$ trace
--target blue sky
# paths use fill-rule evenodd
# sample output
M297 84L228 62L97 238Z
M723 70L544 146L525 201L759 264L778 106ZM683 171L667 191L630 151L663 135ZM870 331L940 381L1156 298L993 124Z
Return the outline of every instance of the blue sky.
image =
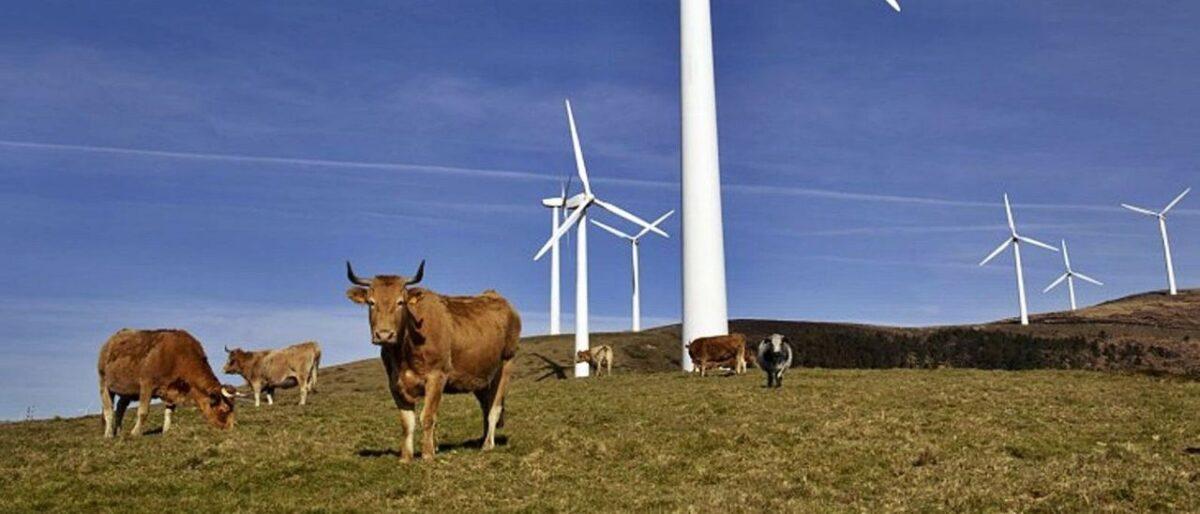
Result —
M516 303L529 335L547 329L548 264L529 260L548 233L549 215L539 204L573 168L562 99L572 98L596 193L649 219L678 206L678 20L675 0L463 2L134 2L84 5L68 2L27 2L0 18L0 246L0 419L96 411L95 358L100 343L120 327L181 327L194 332L217 359L223 344L262 347L318 339L330 363L372 357L364 312L344 299L343 260L352 259L361 273L409 273L426 257L428 287L452 294L496 288ZM1121 201L1159 208L1196 179L1200 76L1195 64L1200 4L1157 3L908 0L901 16L874 0L713 0L731 317L833 320L912 325L985 321L1016 313L1010 257L980 269L974 265L1004 238L1001 193L1011 193L1023 233L1049 242L1068 238L1076 268L1109 284L1079 289L1083 304L1166 286L1155 222L1118 209ZM592 325L611 330L628 326L628 247L613 237L592 231ZM643 313L648 325L674 322L679 316L678 239L649 239L643 246ZM1200 198L1189 198L1170 219L1178 274L1184 288L1200 281ZM1033 312L1061 309L1066 295L1039 293L1061 271L1058 255L1030 250L1026 260ZM573 252L565 252L564 315L572 311ZM665 228L678 235L677 216Z

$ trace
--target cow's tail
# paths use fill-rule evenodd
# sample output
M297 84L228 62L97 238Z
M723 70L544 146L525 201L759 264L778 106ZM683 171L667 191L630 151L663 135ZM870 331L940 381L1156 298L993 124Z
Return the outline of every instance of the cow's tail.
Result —
M320 366L321 353L319 348L315 353L313 361L311 366L309 379L308 382L309 392L316 392L317 379L318 375L318 369Z

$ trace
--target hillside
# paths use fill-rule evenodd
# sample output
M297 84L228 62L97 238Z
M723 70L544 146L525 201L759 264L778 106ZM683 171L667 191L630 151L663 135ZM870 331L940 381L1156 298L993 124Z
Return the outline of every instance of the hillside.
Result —
M1008 321L973 326L899 328L830 323L734 320L730 327L755 339L771 332L787 334L797 347L797 364L806 368L922 368L926 369L803 369L792 372L782 390L763 390L761 375L703 378L679 374L679 326L662 327L639 333L595 334L592 344L610 344L617 350L616 377L571 381L572 336L532 337L523 340L500 449L487 455L477 451L480 416L472 398L452 395L443 404L439 461L402 466L397 460L398 420L377 359L326 367L310 406L296 407L294 392L281 393L279 406L258 408L240 403L237 428L224 434L201 424L193 408L182 409L172 434L104 441L98 416L0 424L0 511L54 510L191 511L398 510L428 509L501 510L762 510L1063 510L1194 511L1199 509L1200 383L1148 374L1197 375L1196 316L1200 295L1191 290L1176 298L1146 293L1070 313L1045 314L1027 328ZM154 407L150 427L161 427L161 409ZM1096 373L1078 370L1132 371L1141 373Z
M180 409L172 434L104 441L98 417L0 424L0 511L245 512L322 511L565 511L880 511L913 510L982 511L1195 511L1200 508L1200 473L1194 453L1200 428L1200 383L1142 376L1060 371L886 370L799 370L789 376L782 390L765 390L757 373L735 378L685 376L678 373L617 374L611 379L537 381L532 374L514 383L499 449L483 455L477 448L480 417L472 397L457 395L443 400L438 461L401 464L396 457L399 433L396 411L375 363L329 367L308 406L298 407L290 390L272 407L239 406L237 427L222 433L202 424L193 408ZM161 409L154 407L151 428L161 426Z

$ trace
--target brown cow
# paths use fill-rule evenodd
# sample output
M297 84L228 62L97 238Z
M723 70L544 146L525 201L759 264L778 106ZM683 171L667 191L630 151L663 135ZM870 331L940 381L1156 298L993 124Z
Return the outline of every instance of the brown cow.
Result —
M289 388L299 386L300 392L299 405L305 405L308 393L312 392L316 382L322 347L316 342L309 341L279 349L256 351L246 351L236 348L232 350L225 348L228 356L223 372L227 374L238 374L242 376L253 391L256 408L260 405L261 393L265 392L269 405L273 405L273 393L276 388Z
M142 435L151 399L161 398L165 405L163 428L164 435L170 428L172 414L178 405L189 400L194 401L201 413L213 425L224 430L234 425L234 400L236 393L234 386L222 385L215 376L200 343L187 332L180 330L140 330L122 329L109 338L100 351L98 366L99 384L105 427L105 437L112 437L120 428L125 411L131 401L138 400L137 419L131 435ZM114 411L113 404L114 396L120 396Z
M610 377L614 353L612 347L607 345L601 345L589 349L577 352L574 363L587 362L591 368L595 371L597 377L601 376L603 370L607 367L607 373Z
M743 374L746 370L746 347L744 334L736 334L698 338L692 341L688 348L689 355L699 371L701 376L705 376L707 369L726 363L732 363L736 374Z
M347 290L347 297L353 302L369 306L369 320L373 344L381 346L381 358L388 375L388 385L400 413L404 438L400 457L405 461L412 460L415 425L415 403L423 398L422 421L422 458L432 459L436 451L435 433L438 408L443 393L474 393L480 405L484 421L483 450L494 449L496 428L503 425L502 418L504 399L520 337L521 321L513 307L500 294L490 290L478 296L444 296L429 290L408 287L421 282L424 266L423 260L413 279L391 275L378 275L368 281L357 277L347 261L347 277L355 286Z

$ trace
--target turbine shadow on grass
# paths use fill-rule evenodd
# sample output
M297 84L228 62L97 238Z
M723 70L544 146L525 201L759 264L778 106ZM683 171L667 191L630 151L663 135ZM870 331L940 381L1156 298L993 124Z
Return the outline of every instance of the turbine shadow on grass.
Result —
M540 369L549 371L534 380L539 382L552 376L559 380L564 380L568 378L567 373L568 367L560 364L540 353L533 353L532 355L542 360L545 365Z

